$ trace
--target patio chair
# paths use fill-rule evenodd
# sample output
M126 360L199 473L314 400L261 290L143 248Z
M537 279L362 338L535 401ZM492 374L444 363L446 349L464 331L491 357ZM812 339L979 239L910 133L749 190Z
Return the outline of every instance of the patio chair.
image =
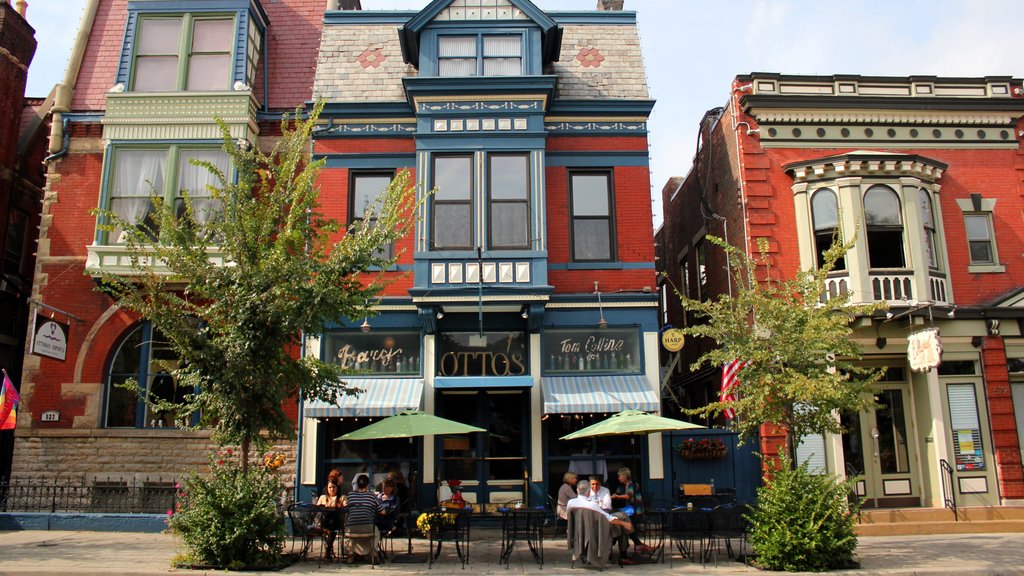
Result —
M291 503L286 510L291 524L292 542L292 554L303 559L308 558L308 552L316 541L322 542L320 557L324 553L323 544L327 531L320 526L319 517L320 513L314 506L304 503Z
M739 540L740 545L739 549L741 557L746 561L745 547L748 528L746 517L749 511L747 505L723 505L712 510L709 517L710 521L709 550L713 550L716 568L721 542L724 540L728 557L733 559L734 555L732 545L732 539Z
M450 515L454 517L447 521L439 522L435 527L428 531L429 558L428 569L432 568L433 563L439 558L444 542L450 542L454 544L463 569L469 560L469 552L471 509L455 507L439 507L427 512L427 514Z
M670 541L679 550L680 554L691 559L691 561L696 561L698 556L703 566L706 559L705 541L709 536L709 512L696 508L689 510L685 508L676 508L670 512L669 517L668 536ZM673 564L670 555L670 566Z
M607 518L598 511L586 508L574 508L569 511L567 538L567 542L573 568L578 559L584 564L600 568L606 566L614 543L618 541L618 562L621 567L626 551L628 535L624 531L608 522Z

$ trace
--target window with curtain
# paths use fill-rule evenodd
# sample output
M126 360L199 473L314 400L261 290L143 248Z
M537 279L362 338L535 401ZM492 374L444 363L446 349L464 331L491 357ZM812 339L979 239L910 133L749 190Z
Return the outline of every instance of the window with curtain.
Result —
M163 197L168 151L164 149L152 150L143 150L119 150L115 153L110 198L110 208L126 225L144 229L151 238L155 238L157 232L155 223L151 217L154 209L151 197ZM113 243L123 243L126 239L124 230L120 228L114 230L110 238Z
M222 212L220 200L213 197L210 187L221 187L221 181L204 164L194 165L192 159L212 166L229 181L232 177L230 158L226 152L213 148L183 148L173 145L166 148L148 149L115 148L112 157L113 165L108 185L110 210L127 224L143 230L154 241L160 236L153 206L153 196L171 205L179 219L187 214L183 191L187 191L192 207L191 219L200 227L220 218ZM113 244L126 242L125 230L118 229L108 235L107 241Z
M390 185L394 173L390 171L375 171L373 172L352 172L351 176L350 197L350 223L362 223L367 216L367 210L372 210L366 223L370 228L376 225L376 214L379 210L378 197ZM390 243L374 251L374 256L380 258L390 258L393 253L393 247Z
M438 75L444 77L473 76L513 76L522 74L522 34L505 34L499 35L475 34L473 35L443 35L438 37Z
M919 203L922 226L922 237L929 268L934 269L939 269L939 258L937 252L938 246L934 213L932 201L930 194L922 188L919 192Z
M615 258L613 206L611 178L611 172L607 171L597 172L571 172L570 178L571 224L571 246L572 260L580 262L591 261L611 261Z
M902 268L906 266L902 219L899 198L892 188L882 185L877 185L868 189L864 197L864 215L867 232L869 266L875 269Z
M489 167L489 227L490 237L489 248L494 249L530 249L529 168L529 160L526 154L493 154L488 157Z
M192 203L192 217L196 223L203 225L220 217L221 213L221 201L212 197L212 193L209 187L221 187L221 180L205 165L194 165L191 160L206 163L213 167L227 179L230 174L230 158L227 153L221 150L186 150L181 151L178 166L177 194L175 200L175 210L179 218L185 216L185 202L180 191L187 191Z
M456 156L435 156L433 163L433 186L438 189L432 197L432 217L431 234L433 249L470 249L474 247L473 230L473 172L471 155L458 155Z
M192 91L230 90L233 46L235 39L235 26L233 17L196 17L190 14L169 17L145 16L140 19L135 44L132 90L145 92L186 90Z
M991 216L987 213L964 214L971 264L996 264L995 255L994 236L992 230Z
M831 246L837 235L839 226L838 217L838 201L836 195L831 189L826 188L816 191L811 199L812 214L817 262L819 268L823 266L825 261L825 253ZM835 270L845 270L845 260L840 258L835 265Z
M156 410L145 401L146 397L181 402L190 391L179 385L172 374L178 368L178 358L163 335L149 322L143 322L130 329L116 348L108 363L106 378L106 389L104 426L110 428L174 428L182 423L174 412ZM131 379L138 384L138 389L121 387Z

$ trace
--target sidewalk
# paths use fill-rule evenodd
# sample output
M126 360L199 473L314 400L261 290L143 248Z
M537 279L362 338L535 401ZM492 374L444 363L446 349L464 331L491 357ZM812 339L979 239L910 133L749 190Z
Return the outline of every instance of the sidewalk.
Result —
M224 571L177 570L170 567L170 559L182 548L171 535L100 532L0 531L0 575L63 576L86 576L105 575L148 576L175 574L186 576L223 575ZM862 537L858 551L862 569L828 573L862 576L866 574L971 576L985 574L1024 574L1024 533L1006 534L971 534L926 536ZM378 567L325 564L319 567L315 561L297 563L280 572L247 572L242 574L255 576L281 574L343 574L350 575L426 573L441 575L487 575L591 573L596 570L581 567L571 568L564 540L545 540L543 569L538 566L524 544L519 544L513 554L510 569L498 564L499 533L482 530L472 538L470 562L464 571L453 550L446 550L430 570L426 564L386 564ZM754 568L720 557L718 566L694 564L675 555L672 562L606 568L605 572L657 576L688 574L730 575L759 573ZM413 540L416 551L426 551L425 540Z

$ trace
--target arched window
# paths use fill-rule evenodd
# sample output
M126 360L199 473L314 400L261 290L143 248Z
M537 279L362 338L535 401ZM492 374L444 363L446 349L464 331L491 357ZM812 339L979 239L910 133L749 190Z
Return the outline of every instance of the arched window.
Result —
M898 195L890 187L881 185L877 185L870 188L864 196L864 210L868 244L869 266L874 269L885 268L905 269L905 254L903 236L903 227Z
M920 214L922 225L922 234L925 254L930 269L939 269L939 258L937 252L937 239L934 214L932 202L930 195L925 189L919 190L920 208Z
M156 398L181 402L188 391L178 386L171 374L178 366L178 357L161 333L148 321L139 324L128 331L116 348L109 362L106 377L106 398L104 420L104 427L173 428L176 424L176 415L172 412L158 411L145 402L146 393ZM130 380L134 380L145 393L141 394L135 390L121 386Z
M837 236L839 226L838 219L838 203L836 195L831 189L826 188L816 191L811 199L811 203L817 264L819 268L823 266L825 253L831 246L833 241ZM845 270L845 260L841 258L836 261L834 269L839 270Z

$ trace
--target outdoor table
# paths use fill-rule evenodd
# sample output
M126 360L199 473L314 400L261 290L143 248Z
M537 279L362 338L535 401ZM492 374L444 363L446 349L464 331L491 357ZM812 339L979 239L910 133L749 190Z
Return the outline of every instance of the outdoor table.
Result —
M522 507L504 507L497 510L502 513L502 542L500 552L499 563L504 562L508 566L510 562L510 557L518 540L525 540L531 553L540 566L543 566L543 526L545 514L543 507L538 508Z
M710 537L710 508L678 507L669 512L668 535L681 554L692 561L696 561L698 556L703 566L706 560L705 540ZM696 555L693 546L694 541L700 542Z

